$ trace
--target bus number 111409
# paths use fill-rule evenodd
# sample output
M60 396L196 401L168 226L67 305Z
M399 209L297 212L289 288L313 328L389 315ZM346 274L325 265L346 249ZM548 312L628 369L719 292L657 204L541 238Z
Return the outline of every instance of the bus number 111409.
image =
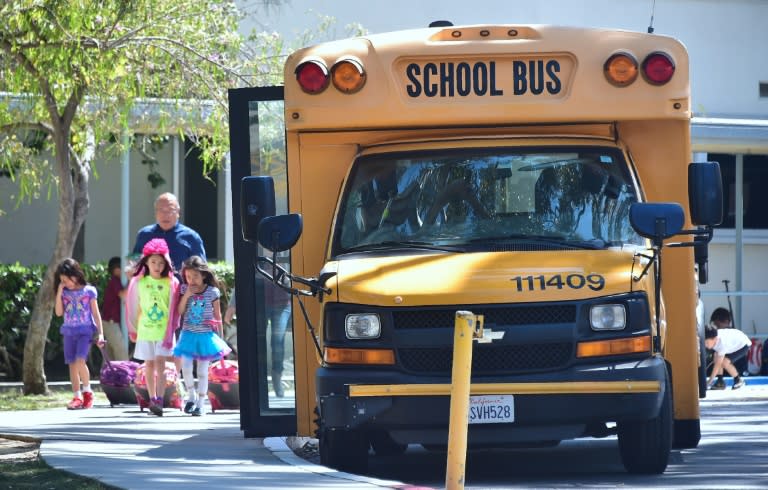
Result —
M605 286L605 279L602 275L593 273L593 274L584 275L575 273L564 276L560 274L556 274L551 276L540 275L516 276L511 278L512 282L516 284L517 292L540 290L545 290L548 288L563 289L565 287L573 289L579 289L586 287L594 291L602 290Z

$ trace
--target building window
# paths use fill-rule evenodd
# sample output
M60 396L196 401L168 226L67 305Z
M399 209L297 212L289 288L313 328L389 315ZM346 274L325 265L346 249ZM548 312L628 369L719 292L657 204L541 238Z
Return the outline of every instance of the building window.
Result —
M759 85L759 97L762 98L768 98L768 82L760 82Z
M743 217L744 229L768 229L768 191L768 155L743 155ZM718 154L710 153L707 160L720 162L723 184L723 222L718 228L735 228L736 194L735 196L736 154Z

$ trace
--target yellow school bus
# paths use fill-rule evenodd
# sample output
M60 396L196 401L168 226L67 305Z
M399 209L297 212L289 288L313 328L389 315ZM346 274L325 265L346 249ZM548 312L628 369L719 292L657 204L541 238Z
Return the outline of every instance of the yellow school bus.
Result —
M684 45L671 37L626 31L541 25L452 25L443 21L427 28L372 35L311 46L291 54L285 65L284 104L288 211L274 217L274 190L270 177L246 176L238 193L243 237L264 247L257 264L261 274L295 294L294 323L297 428L300 435L318 435L323 464L350 471L365 469L370 447L378 454L401 453L412 443L440 449L447 445L455 311L466 310L484 317L484 338L473 346L468 447L553 445L565 439L616 435L623 464L630 473L662 473L672 448L694 448L700 440L695 262L705 276L707 244L722 208L718 165L710 162L691 164L689 60ZM274 258L290 249L290 271Z

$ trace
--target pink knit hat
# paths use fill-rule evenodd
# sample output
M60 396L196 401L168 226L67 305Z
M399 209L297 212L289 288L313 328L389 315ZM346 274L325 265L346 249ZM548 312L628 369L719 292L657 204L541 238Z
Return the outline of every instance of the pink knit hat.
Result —
M169 248L166 241L161 238L153 238L144 245L142 252L143 256L154 255L158 255L165 256L169 254Z
M173 263L170 256L167 242L161 238L153 238L145 244L142 250L143 258L145 258L151 255L159 255L163 257L168 265L171 272L174 271Z

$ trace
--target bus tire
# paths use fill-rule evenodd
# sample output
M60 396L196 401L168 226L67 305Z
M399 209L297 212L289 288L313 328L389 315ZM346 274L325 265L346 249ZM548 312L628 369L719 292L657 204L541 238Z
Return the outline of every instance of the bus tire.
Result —
M369 441L363 431L338 429L332 430L322 427L319 434L319 452L322 465L342 471L353 473L361 473L366 471L368 466L368 455Z
M659 413L656 417L649 420L640 420L624 421L617 424L619 448L622 462L627 472L635 474L660 474L664 472L667 466L672 445L673 431L672 391L670 385L669 376L667 376L662 403Z
M404 454L407 449L407 444L401 444L396 441L385 431L375 431L370 434L370 440L371 446L376 454L379 456L396 456Z

